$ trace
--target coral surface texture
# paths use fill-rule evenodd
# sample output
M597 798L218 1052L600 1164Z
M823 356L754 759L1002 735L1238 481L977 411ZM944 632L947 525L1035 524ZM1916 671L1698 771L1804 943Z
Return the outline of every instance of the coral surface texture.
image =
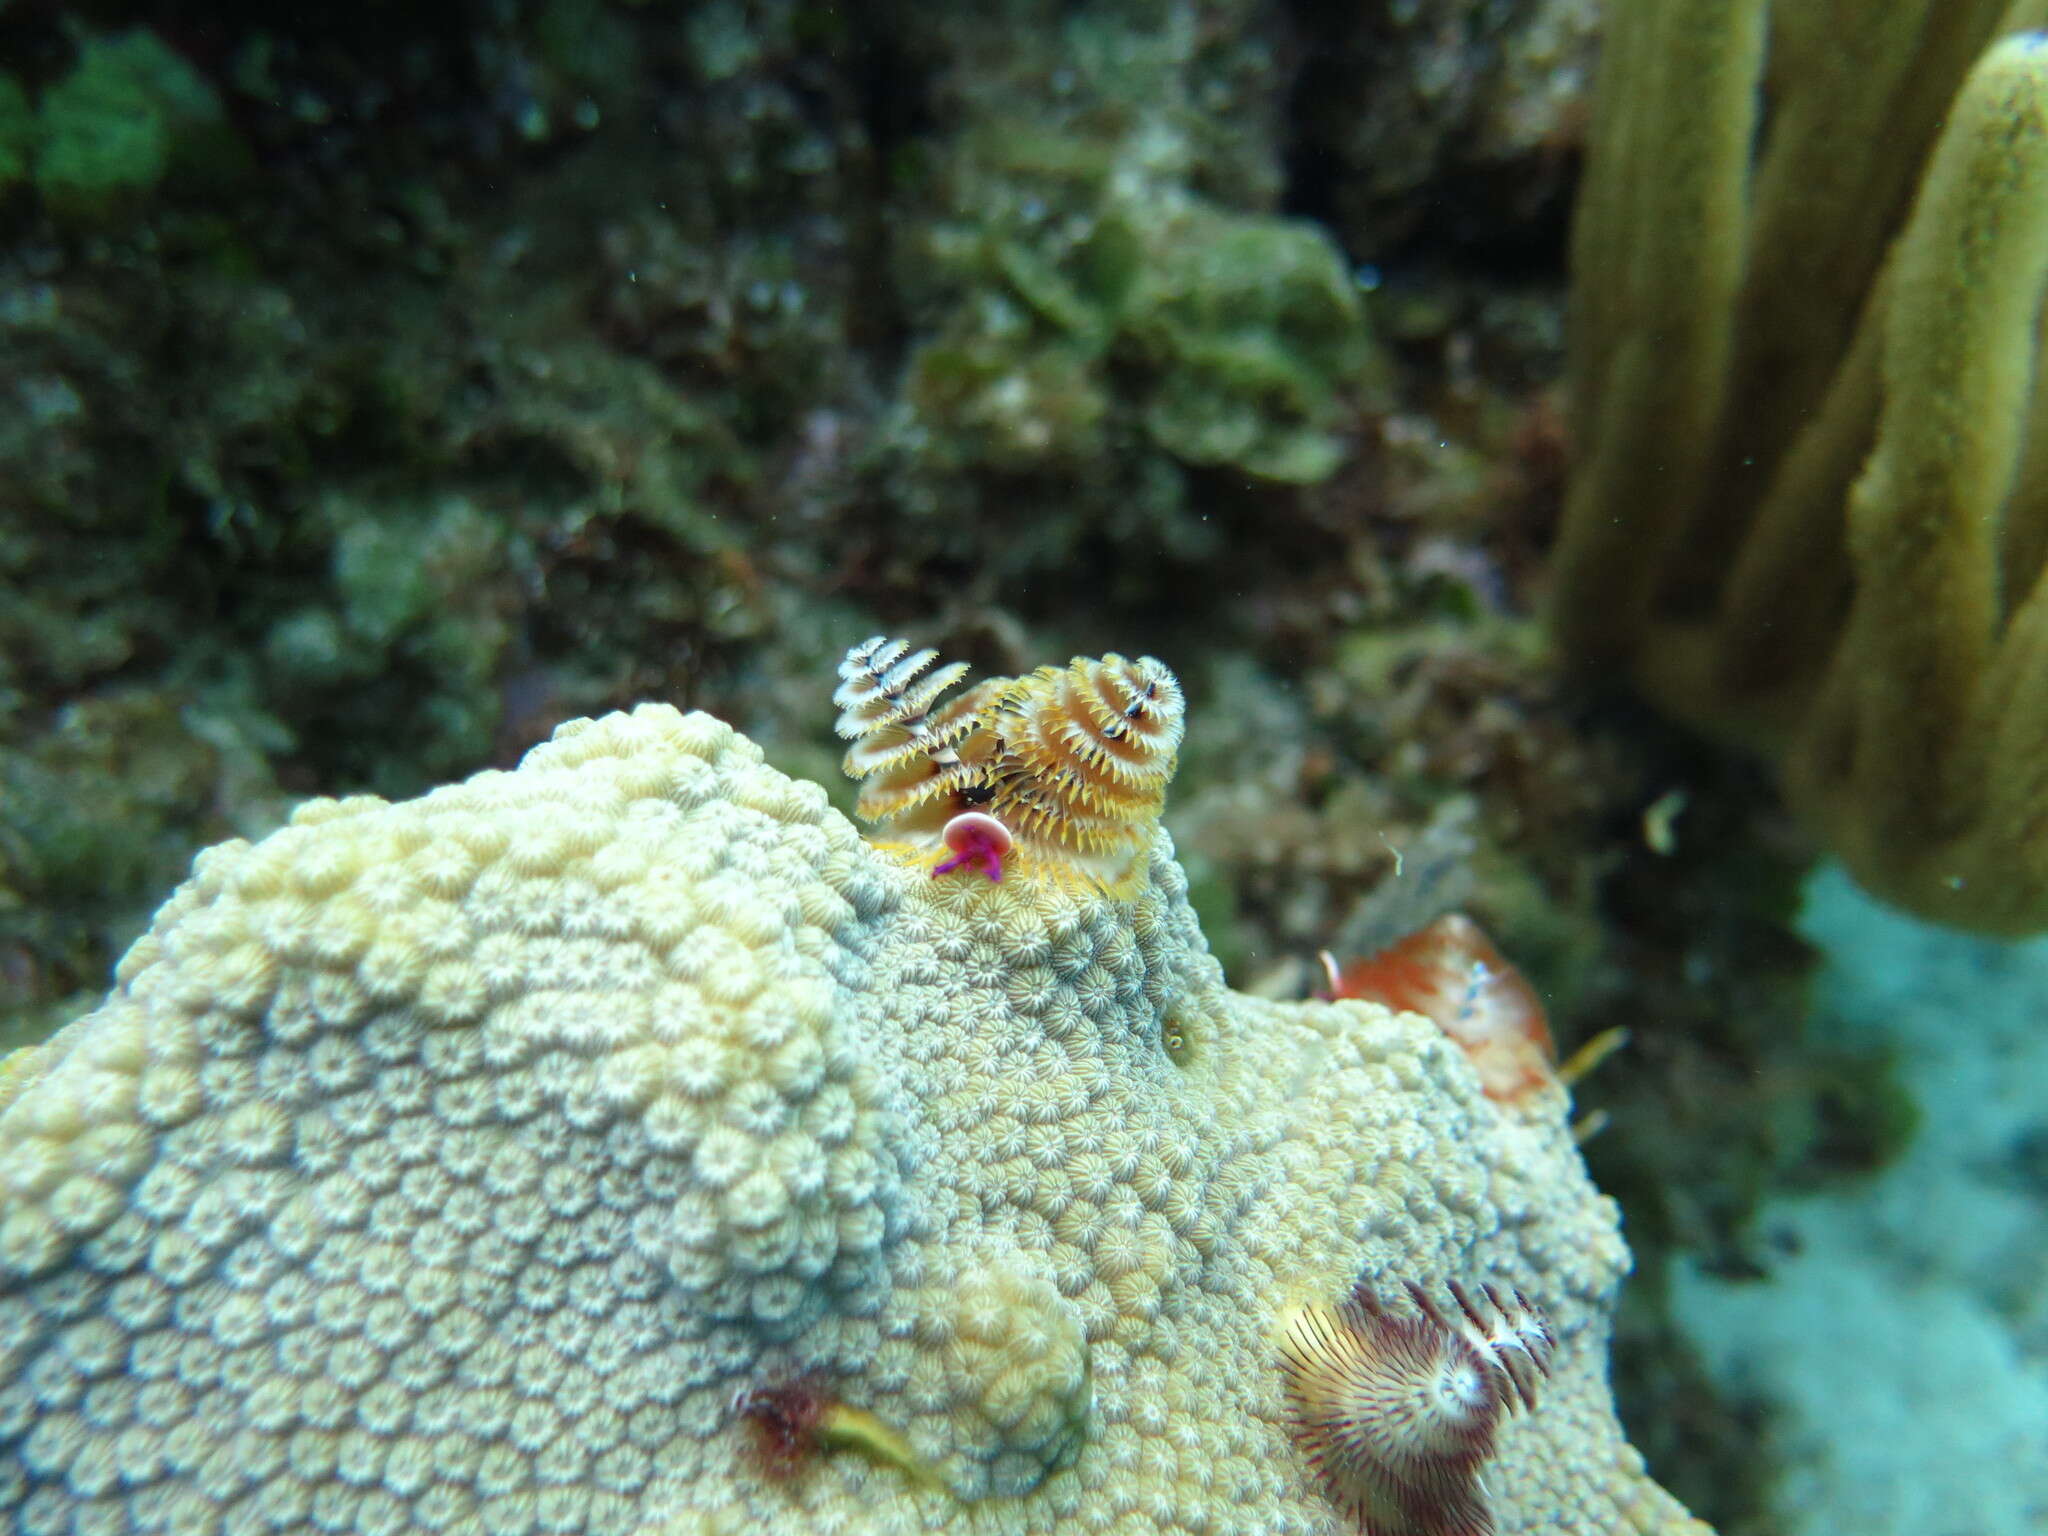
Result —
M648 706L564 725L520 764L406 802L313 800L272 837L210 849L125 959L101 1008L0 1066L0 1527L29 1536L143 1532L557 1533L1254 1532L1333 1536L1346 1528L1290 1438L1275 1332L1289 1307L1338 1297L1360 1276L1394 1305L1405 1282L1519 1286L1556 1330L1555 1368L1535 1411L1506 1422L1484 1481L1499 1530L1573 1536L1705 1532L1646 1476L1613 1417L1605 1372L1610 1313L1626 1262L1613 1207L1588 1184L1557 1089L1494 1103L1460 1049L1427 1020L1358 1002L1277 1004L1229 992L1197 929L1166 834L1155 830L1141 877L1119 896L962 869L940 876L873 851L817 788L766 768L756 747L713 717ZM764 1455L763 1401L791 1440Z

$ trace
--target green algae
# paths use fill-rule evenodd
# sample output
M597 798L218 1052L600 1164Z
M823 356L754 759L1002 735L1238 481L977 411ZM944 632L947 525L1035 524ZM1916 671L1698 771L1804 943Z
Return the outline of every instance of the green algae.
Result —
M921 263L905 280L933 332L912 357L908 397L940 458L957 464L1073 471L1142 443L1184 465L1225 467L1273 481L1308 485L1327 477L1343 455L1339 432L1349 413L1383 394L1384 376L1347 261L1320 226L1276 216L1257 194L1235 207L1203 190L1234 171L1206 164L1197 43L1168 24L1150 50L1098 13L1051 34L1069 44L1050 91L1035 67L1045 42L1012 33L1015 51L999 82L963 99L961 131L920 169L935 211L913 248Z
M219 94L196 70L146 27L80 39L74 67L42 92L36 111L31 174L36 190L49 208L67 218L100 223L131 207L173 173L215 179L241 168L240 148L227 126ZM0 144L6 140L7 103L0 100ZM0 159L0 186L8 180L4 159Z
M1050 165L1091 165L1090 174L1066 190L1076 205L1015 230L985 231L947 253L970 288L913 362L910 389L922 425L954 439L953 458L1008 468L1099 457L1111 441L1116 410L1130 410L1151 444L1187 464L1232 467L1269 480L1309 484L1327 477L1343 455L1338 436L1348 392L1365 389L1372 356L1358 296L1340 255L1323 232L1298 222L1219 209L1176 189L1119 191L1115 162L1092 163L1079 145L1041 145L1030 163L1009 155L996 174L1042 178Z
M33 110L27 94L18 81L0 73L0 194L28 179L32 167L36 129Z

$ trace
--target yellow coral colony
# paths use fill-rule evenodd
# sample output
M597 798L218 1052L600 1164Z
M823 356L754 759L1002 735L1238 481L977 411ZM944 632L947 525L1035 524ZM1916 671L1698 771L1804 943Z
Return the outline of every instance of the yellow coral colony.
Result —
M2045 0L1854 0L1837 6L1745 0L1648 0L1611 9L1589 167L1574 234L1572 385L1576 463L1557 554L1554 625L1582 666L1622 670L1674 715L1777 760L1788 797L1871 889L1930 918L2000 933L2048 927L2048 509L2048 391L2039 386L2041 303L2048 267L2048 44Z
M1536 1411L1505 1425L1486 1479L1502 1529L1567 1536L1698 1532L1622 1440L1604 1381L1609 1321L1625 1258L1611 1206L1589 1186L1555 1095L1510 1112L1488 1100L1464 1055L1429 1022L1357 1002L1280 1004L1232 994L1198 933L1167 835L1149 821L1126 890L929 872L872 850L815 786L787 780L722 722L648 705L563 726L520 764L404 803L312 801L271 838L210 849L122 963L108 999L9 1077L0 1119L0 1529L23 1536L236 1536L251 1530L431 1536L1340 1536L1344 1523L1291 1441L1275 1332L1287 1299L1464 1279L1524 1291L1557 1328L1554 1374ZM748 1406L797 1381L832 1407L809 1456L771 1476ZM1142 662L1021 689L1129 711ZM951 771L931 736L898 762ZM898 682L899 727L932 707ZM1169 1019L1200 1043L1179 1059L1164 1044Z
M1136 879L1162 807L1184 727L1184 699L1174 674L1152 657L1075 658L1065 668L1043 667L1020 678L989 680L942 704L937 701L968 669L957 662L926 673L937 652L878 636L852 647L840 667L838 734L853 741L843 768L862 783L857 814L881 825L885 844L920 859L936 855L945 823L965 811L991 815L1016 839L1019 862L1031 876L1121 893Z

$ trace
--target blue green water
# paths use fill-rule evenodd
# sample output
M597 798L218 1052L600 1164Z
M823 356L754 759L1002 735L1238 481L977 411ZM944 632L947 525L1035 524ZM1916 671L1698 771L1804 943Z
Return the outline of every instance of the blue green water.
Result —
M1757 1280L1715 1280L1686 1265L1676 1285L1675 1310L1723 1389L1774 1408L1775 1450L1783 1466L1773 1503L1786 1536L1964 1536L2023 1536L2048 1530L2048 940L2004 944L1936 930L1882 908L1829 866L1810 879L1801 926L1828 956L1816 997L1814 1045L1895 1051L1899 1078L1920 1107L1921 1125L1900 1160L1868 1179L1766 1204L1757 1221L1767 1274Z

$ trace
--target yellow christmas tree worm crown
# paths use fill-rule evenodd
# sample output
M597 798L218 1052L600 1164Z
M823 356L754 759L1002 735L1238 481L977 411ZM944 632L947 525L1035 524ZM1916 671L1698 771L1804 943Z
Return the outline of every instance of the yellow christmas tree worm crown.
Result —
M987 684L940 704L940 697L969 671L967 664L954 661L927 673L938 652L929 648L912 651L908 642L877 635L851 648L838 669L842 681L832 698L841 711L834 728L852 743L841 765L848 776L863 781L856 809L863 821L888 823L903 830L925 831L949 818L971 775L956 749L960 741L979 725L978 707L987 694Z
M920 859L939 850L947 824L964 815L992 816L1011 837L1021 866L1037 877L1118 892L1137 872L1160 814L1184 729L1185 698L1171 670L1153 657L1074 658L1064 667L1045 666L1019 678L988 680L942 704L939 696L965 674L965 665L953 662L928 672L937 652L878 636L852 647L840 668L838 732L853 741L842 766L863 781L856 812L882 829L886 844Z

